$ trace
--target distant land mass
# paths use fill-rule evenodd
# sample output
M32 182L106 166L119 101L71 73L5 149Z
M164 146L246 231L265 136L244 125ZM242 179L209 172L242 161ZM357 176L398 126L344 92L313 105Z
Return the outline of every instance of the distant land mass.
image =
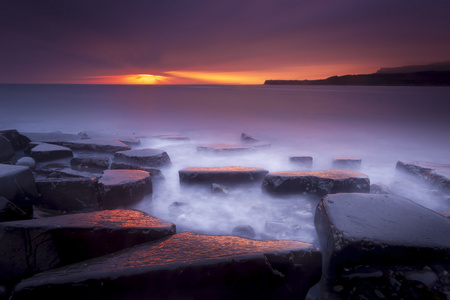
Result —
M368 74L333 76L325 79L313 80L266 80L263 85L350 85L373 86L450 86L450 61L423 65L415 65L390 68L382 68L374 73Z

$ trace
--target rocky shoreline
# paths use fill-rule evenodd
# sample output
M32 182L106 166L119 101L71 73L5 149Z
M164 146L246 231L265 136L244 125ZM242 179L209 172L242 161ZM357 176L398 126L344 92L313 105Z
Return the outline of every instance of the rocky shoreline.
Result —
M164 184L164 171L172 164L170 155L163 149L140 149L137 137L90 137L85 132L77 135L60 133L22 133L10 128L0 133L0 299L235 299L450 299L450 221L448 212L435 212L399 195L394 195L387 186L371 183L368 176L359 172L362 159L350 157L335 157L330 170L311 171L312 157L290 157L291 162L299 167L299 171L266 170L257 166L199 167L193 166L179 170L180 185L184 188L198 186L213 195L227 195L229 188L259 188L266 194L276 198L310 195L319 203L313 212L319 246L300 241L280 240L255 240L255 230L249 226L236 227L230 235L209 235L190 232L177 232L176 225L130 208L143 201L150 201L157 185ZM396 168L430 185L445 196L449 194L450 166L436 163L398 161ZM271 145L243 132L240 145L216 144L197 147L200 155L238 155L243 152L261 151ZM174 214L188 213L192 208L187 203L175 202L167 209ZM294 230L281 223L266 222L266 232ZM190 140L183 136L161 136L160 138L182 143Z

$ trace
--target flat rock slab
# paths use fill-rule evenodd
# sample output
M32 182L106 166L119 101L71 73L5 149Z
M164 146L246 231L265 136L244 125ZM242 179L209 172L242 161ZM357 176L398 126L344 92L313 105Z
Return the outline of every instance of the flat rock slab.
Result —
M363 161L359 158L351 157L334 157L332 160L332 164L333 168L338 169L357 169L361 167L361 162Z
M114 153L114 161L139 165L151 167L159 167L169 165L171 164L171 160L167 153L163 150L157 149L137 149L135 150L121 151Z
M197 146L197 150L199 151L218 152L218 153L225 152L225 153L230 152L235 152L248 151L255 150L258 148L262 148L270 146L270 144L268 143L260 142L256 142L254 143L242 145L238 144L217 144L207 145Z
M158 243L140 245L131 249L100 258L38 274L19 283L16 287L11 299L90 299L289 299L304 299L309 288L319 280L321 273L321 254L312 244L295 241L256 241L233 236L209 236L184 231Z
M178 141L189 141L190 139L190 138L185 136L179 135L162 135L158 136L158 138L163 140Z
M442 215L421 206L405 198L393 195L377 194L343 193L324 197L317 206L314 221L324 259L324 274L330 278L338 276L347 268L359 265L407 265L418 266L431 263L450 263L450 220Z
M139 244L159 239L174 234L176 229L174 224L163 221L136 210L108 210L95 212L67 215L22 221L16 221L0 223L0 238L2 242L0 249L0 282L4 282L60 266L100 256Z
M415 176L423 179L441 188L446 190L450 190L450 164L442 164L429 162L409 161L398 161L396 165L396 169L404 171Z
M152 180L155 180L164 179L164 177L160 169L159 169L155 167L149 167L131 164L125 163L112 162L110 168L113 169L119 169L140 170L148 172L149 172L152 178Z
M179 170L179 178L181 184L197 184L210 185L214 183L219 184L251 184L260 183L268 172L267 170L260 168L256 168L236 166L229 166L225 167L192 167Z
M41 143L30 150L30 154L32 158L33 158L37 161L42 161L55 160L63 158L73 157L73 154L71 149L66 147L52 144Z
M370 193L370 180L366 175L361 173L343 170L327 170L325 171L299 171L279 172L269 173L265 176L262 187L265 192L276 195L305 194L316 194L321 196L329 194L349 192Z
M35 180L32 173L28 167L24 166L9 165L5 164L0 164L0 195L6 198L22 209L25 209L33 204L33 201L38 197L38 193L36 187Z
M83 212L92 211L100 209L98 182L97 178L93 177L89 178L50 178L43 180L37 180L36 185L40 195L39 199L36 204L42 207L54 210L70 212Z
M101 203L104 209L112 209L126 207L141 201L146 196L152 194L153 189L151 177L148 172L139 170L105 170L98 182L99 186Z
M113 153L119 151L131 150L131 147L125 144L118 139L110 138L94 138L92 139L87 139L70 141L56 142L56 143L69 148L73 150L85 150L99 152L106 152Z

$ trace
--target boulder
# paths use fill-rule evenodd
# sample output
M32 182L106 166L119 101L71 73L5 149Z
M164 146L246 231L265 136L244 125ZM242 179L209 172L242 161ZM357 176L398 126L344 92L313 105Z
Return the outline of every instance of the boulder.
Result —
M0 162L4 162L13 157L15 153L12 145L10 141L5 137L0 135Z
M257 168L234 166L230 166L226 167L192 167L179 170L179 178L181 184L201 184L209 186L214 183L223 185L250 184L260 183L268 172L267 170L261 168Z
M370 193L370 180L366 175L361 173L343 170L327 170L325 171L301 171L279 172L269 173L265 176L262 187L265 192L276 195L305 194L316 194L320 196L337 193L350 192Z
M0 237L2 241L2 247L0 247L0 283L31 275L38 272L104 255L110 253L142 243L156 240L171 235L175 233L175 225L150 216L142 212L134 210L111 210L87 213L75 214L21 221L4 222L0 224Z
M31 157L33 157L36 161L40 161L57 160L57 159L73 157L73 155L72 150L66 147L51 144L41 143L30 150Z
M73 141L80 140L86 137L85 135L81 134L77 134L63 133L59 131L53 131L55 132L39 133L27 132L23 132L22 134L34 142L56 143L60 143L68 141Z
M378 183L376 184L371 184L370 189L370 193L375 194L391 194L391 190L390 190L389 186L388 186L384 184Z
M94 177L92 178L52 178L35 181L39 192L40 197L36 204L42 207L54 210L70 212L84 212L97 210L100 208L99 199L98 180Z
M162 150L156 149L151 149L142 149L123 151L116 152L114 155L114 161L116 162L127 163L136 165L140 165L150 167L159 167L168 165L172 164L170 158L166 152Z
M348 169L352 170L355 169L359 169L361 166L361 160L360 158L348 157L336 157L332 159L332 167L335 169Z
M1 222L26 219L28 218L27 214L18 207L13 203L4 197L0 195L0 222Z
M450 190L450 164L443 164L430 162L410 161L398 161L396 165L396 169L403 171L422 179L442 189L446 190Z
M211 192L212 194L216 194L223 195L228 194L228 187L223 185L215 184L217 183L212 183L211 186Z
M240 225L233 228L233 229L231 234L235 236L239 236L239 237L251 239L255 238L256 234L254 228L248 225Z
M124 163L112 162L110 168L113 169L121 169L140 170L148 172L149 172L152 178L152 181L164 179L164 177L162 173L161 174L161 170L154 167L149 167Z
M240 138L242 143L247 144L257 143L260 142L259 140L244 132L241 134L241 138Z
M39 195L36 188L35 180L29 168L24 166L20 166L0 164L0 195L12 202L29 216L32 216L32 206Z
M181 202L174 202L168 207L169 215L172 218L177 218L181 215L185 214L189 214L193 212L195 210L194 209L189 203Z
M131 147L125 144L118 139L112 138L93 138L91 139L86 139L69 141L65 141L53 142L56 144L64 146L69 148L73 150L85 150L98 152L102 152L113 153L119 151L131 150Z
M450 264L450 239L448 235L450 231L450 219L417 204L405 198L392 195L378 194L343 193L342 194L328 195L322 199L316 209L314 221L324 260L322 286L334 286L346 270L359 266L391 266L400 265L423 266L427 264Z
M36 166L36 162L32 157L28 157L26 156L17 160L16 165L22 166L26 166L30 168L30 169L34 169Z
M151 178L149 172L138 170L105 170L98 182L99 186L101 203L104 209L114 209L129 206L142 200L146 195L151 195L153 190Z
M91 170L96 171L104 170L109 168L109 158L107 157L75 157L71 159L70 164L72 169L80 171L87 171Z
M256 241L233 236L211 236L185 232L156 243L148 243L104 257L41 273L20 282L13 292L11 300L26 299L182 299L304 299L308 290L319 280L321 273L321 254L312 244L295 241Z
M290 156L289 159L292 163L294 163L298 166L304 168L308 168L308 169L312 168L313 162L313 158L310 156Z
M31 140L27 137L21 134L15 129L8 129L4 130L0 130L0 135L4 136L6 138L10 141L12 146L15 151L19 150L24 149L26 148L30 141Z

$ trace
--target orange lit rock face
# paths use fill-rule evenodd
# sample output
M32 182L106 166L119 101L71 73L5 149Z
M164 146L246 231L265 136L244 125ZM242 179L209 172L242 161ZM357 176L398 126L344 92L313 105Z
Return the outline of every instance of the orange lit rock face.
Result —
M280 172L270 173L265 176L262 187L265 192L276 195L303 194L316 194L320 196L337 193L361 192L366 193L370 192L370 180L366 175L361 173L343 170L327 170L325 171L300 171Z
M0 223L0 235L2 239L2 247L0 247L0 281L9 280L64 265L100 256L142 243L155 240L175 233L175 225L152 217L142 212L133 210L109 210L87 213L75 214L31 220L6 222Z
M80 298L92 297L95 292L96 299L105 299L112 294L122 299L147 298L168 299L281 299L303 299L310 287L319 280L321 273L321 254L312 244L295 241L262 241L250 240L232 236L209 236L188 232L184 232L173 236L156 244L145 244L108 256L50 271L41 273L23 281L17 286L12 299L23 299L27 297L45 295L51 298L56 298L62 294L75 295Z
M102 176L99 180L99 183L106 185L117 185L124 184L141 180L149 177L149 173L145 171L139 170L105 170Z
M229 166L225 167L195 167L183 169L179 171L180 184L210 184L214 183L221 184L251 184L260 183L264 177L268 172L267 170L259 168L244 167L236 166Z

